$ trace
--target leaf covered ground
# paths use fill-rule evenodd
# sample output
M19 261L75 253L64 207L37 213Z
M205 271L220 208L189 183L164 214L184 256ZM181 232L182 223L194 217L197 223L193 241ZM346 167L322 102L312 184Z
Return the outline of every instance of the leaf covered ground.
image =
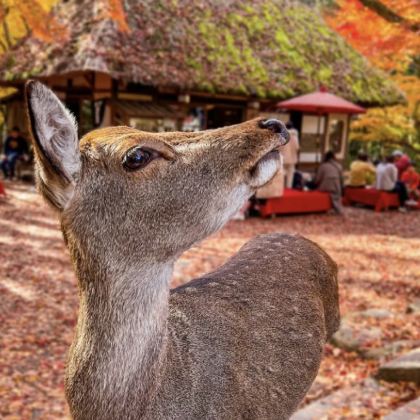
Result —
M66 353L72 338L78 304L76 283L55 215L40 199L32 187L20 184L8 184L9 198L0 202L0 419L62 419L68 416L63 390L63 374ZM276 231L297 232L317 242L326 249L339 265L341 311L344 316L367 309L380 308L390 310L395 315L384 319L357 318L356 328L381 328L382 336L369 344L373 348L379 348L402 339L405 345L397 351L403 352L418 344L420 339L420 315L405 313L408 303L420 295L420 212L405 214L394 212L379 214L363 209L346 209L346 218L323 215L283 217L272 220L254 219L230 222L224 229L183 255L176 265L172 286L179 285L220 265L249 239L259 234ZM342 350L329 344L317 379L307 397L306 403L340 389L354 386L353 404L332 412L329 418L340 419L363 418L378 418L419 394L419 389L412 384L381 384L373 390L363 390L363 397L357 393L357 384L377 370L379 361L364 359L356 353Z

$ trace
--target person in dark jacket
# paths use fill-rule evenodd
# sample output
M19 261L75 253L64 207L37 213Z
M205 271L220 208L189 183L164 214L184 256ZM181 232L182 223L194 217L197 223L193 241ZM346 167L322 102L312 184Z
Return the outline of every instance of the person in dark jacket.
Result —
M3 172L5 179L10 178L11 180L14 176L16 163L19 159L24 157L28 152L28 146L26 141L21 135L18 127L13 127L8 136L4 142L4 153L1 160L1 168Z
M343 179L342 174L343 170L341 165L336 161L334 152L328 151L325 155L323 163L319 166L315 180L316 188L320 191L327 192L330 194L333 207L337 214L342 214L342 203L341 205Z

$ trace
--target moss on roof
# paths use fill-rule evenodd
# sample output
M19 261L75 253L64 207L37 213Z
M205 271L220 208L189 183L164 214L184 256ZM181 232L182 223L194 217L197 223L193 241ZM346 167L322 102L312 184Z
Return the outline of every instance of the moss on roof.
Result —
M124 14L116 19L107 14L108 0L72 0L59 4L55 12L60 20L71 32L50 45L33 38L26 39L13 51L5 56L0 64L0 78L4 80L24 79L30 76L45 76L79 70L93 70L105 72L116 78L146 85L172 87L182 90L254 95L264 98L285 98L313 91L323 84L333 93L366 105L387 105L400 102L404 97L382 72L374 68L339 36L329 28L314 10L298 2L287 0L255 0L251 2L208 0L127 0L123 2Z

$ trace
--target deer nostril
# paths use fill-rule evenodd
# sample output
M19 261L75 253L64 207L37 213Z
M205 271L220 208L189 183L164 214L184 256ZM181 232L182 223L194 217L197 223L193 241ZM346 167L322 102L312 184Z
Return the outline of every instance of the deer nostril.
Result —
M284 139L287 143L288 141L290 136L288 131L283 123L279 120L273 118L271 119L263 120L259 122L260 129L261 128L268 129L275 133L279 133Z

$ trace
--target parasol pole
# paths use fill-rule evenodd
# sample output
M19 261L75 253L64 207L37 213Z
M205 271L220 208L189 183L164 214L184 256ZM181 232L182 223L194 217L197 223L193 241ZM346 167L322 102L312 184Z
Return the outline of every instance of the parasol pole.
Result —
M320 147L321 125L321 112L322 111L318 110L317 133L316 142L316 162L315 162L318 169L319 164L319 160L320 160L319 156L321 153Z

